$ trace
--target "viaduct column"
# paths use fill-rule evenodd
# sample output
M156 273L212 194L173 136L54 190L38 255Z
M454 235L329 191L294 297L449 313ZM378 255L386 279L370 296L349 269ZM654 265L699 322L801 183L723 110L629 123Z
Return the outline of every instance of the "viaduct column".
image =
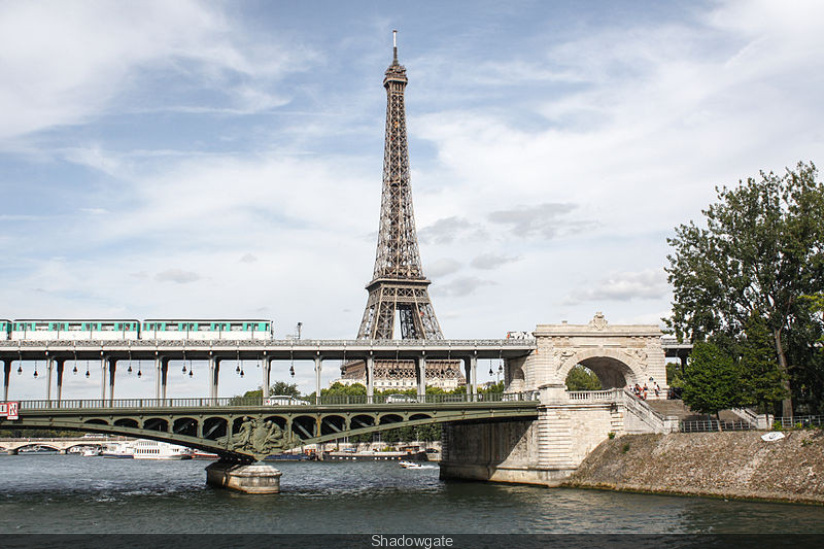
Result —
M210 391L209 398L215 401L218 397L219 371L220 360L216 356L212 355L209 358L210 387Z
M115 384L116 364L117 360L113 357L109 357L107 361L108 362L109 380L109 400L111 405L113 405Z
M322 362L322 358L318 353L314 359L315 363L315 373L316 381L315 379L316 391L316 404L320 404L321 398L321 384Z
M162 359L156 350L155 357L155 398L159 401L161 398L161 377Z
M415 359L417 388L418 402L425 402L426 388L426 362L425 351L421 356Z
M103 350L101 351L101 360L100 358L101 366L101 399L102 403L105 402L106 398L107 371L107 362L104 356Z
M54 358L49 356L48 351L46 351L46 358L47 364L46 368L47 370L47 391L46 400L50 402L51 398L52 376L54 368Z
M367 389L367 403L371 404L374 400L374 356L370 353L366 358Z
M271 361L267 356L267 352L265 350L264 353L262 363L262 395L264 399L269 397Z
M9 393L9 389L11 370L12 362L14 361L7 359L3 359L4 381L4 401L8 401Z
M57 358L56 360L55 358L57 379L56 394L57 401L59 406L62 400L63 379L65 359Z
M466 375L466 388L467 400L472 401L477 400L477 353L464 358Z
M171 359L168 357L160 357L160 397L164 402L167 398L167 394L168 374L169 364Z

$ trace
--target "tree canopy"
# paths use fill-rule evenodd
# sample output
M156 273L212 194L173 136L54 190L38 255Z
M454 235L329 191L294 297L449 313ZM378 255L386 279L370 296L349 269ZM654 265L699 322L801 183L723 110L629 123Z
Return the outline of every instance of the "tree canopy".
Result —
M703 414L717 414L722 410L738 407L742 404L742 399L740 371L733 358L713 343L700 342L695 344L689 361L683 372L684 384L682 399L692 409Z
M676 236L667 240L674 252L669 256L668 279L673 288L673 316L665 321L679 338L697 342L710 340L728 352L749 353L742 365L753 379L747 386L761 396L783 394L783 415L792 416L793 398L801 393L795 384L808 376L810 348L821 332L820 318L802 296L820 294L824 285L824 185L816 180L817 170L813 164L799 163L796 169L781 175L761 173L759 181L751 178L735 187L717 189L717 201L704 211L705 227L692 222L675 228ZM756 325L764 330L756 337L747 337L747 329ZM773 356L764 355L767 340Z
M596 391L602 389L602 385L596 374L590 370L579 364L573 367L570 371L566 379L566 384L567 390L574 391Z

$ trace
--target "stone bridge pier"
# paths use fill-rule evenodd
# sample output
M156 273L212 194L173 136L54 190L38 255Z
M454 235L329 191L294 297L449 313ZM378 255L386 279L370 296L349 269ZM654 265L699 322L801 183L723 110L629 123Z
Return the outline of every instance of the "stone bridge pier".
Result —
M537 419L451 424L444 425L441 478L466 479L551 485L557 485L573 472L593 449L609 437L631 432L665 432L673 429L673 425L654 413L644 402L624 392L626 386L648 386L647 399L666 398L667 391L665 358L660 327L653 325L610 325L600 312L587 325L538 325L533 333L538 348L527 357L507 360L505 372L506 392L538 390L541 398ZM604 390L589 392L568 392L564 383L571 369L579 364L588 368L598 376ZM659 388L658 396L653 390L656 383Z

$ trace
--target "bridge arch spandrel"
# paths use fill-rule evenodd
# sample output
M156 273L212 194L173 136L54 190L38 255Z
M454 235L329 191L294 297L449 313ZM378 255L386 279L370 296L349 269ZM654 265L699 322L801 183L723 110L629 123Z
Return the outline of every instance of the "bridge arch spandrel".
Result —
M578 364L585 366L597 375L602 384L603 389L621 388L627 385L641 382L646 374L645 365L628 353L617 349L601 348L581 350L565 359L561 364L558 370L558 379L565 381L571 370Z
M666 368L661 329L656 325L610 325L601 313L597 313L589 323L578 325L568 324L538 325L534 333L538 349L528 356L522 367L524 390L534 390L544 386L563 386L570 371L577 364L582 364L597 374L606 388L624 386L628 383L658 383L661 395L666 395ZM513 378L512 387L516 384Z

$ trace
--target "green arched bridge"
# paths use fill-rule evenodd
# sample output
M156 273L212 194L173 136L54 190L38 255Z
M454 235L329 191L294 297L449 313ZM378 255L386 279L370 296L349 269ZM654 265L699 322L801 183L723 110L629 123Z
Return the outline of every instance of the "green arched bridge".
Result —
M413 397L328 397L313 405L297 399L273 405L264 405L261 399L149 399L34 401L19 401L17 420L0 419L0 429L51 429L114 434L170 442L218 454L225 459L250 462L300 446L402 427L451 422L471 422L537 418L539 401L535 392L520 393L471 395L427 395L421 399Z

